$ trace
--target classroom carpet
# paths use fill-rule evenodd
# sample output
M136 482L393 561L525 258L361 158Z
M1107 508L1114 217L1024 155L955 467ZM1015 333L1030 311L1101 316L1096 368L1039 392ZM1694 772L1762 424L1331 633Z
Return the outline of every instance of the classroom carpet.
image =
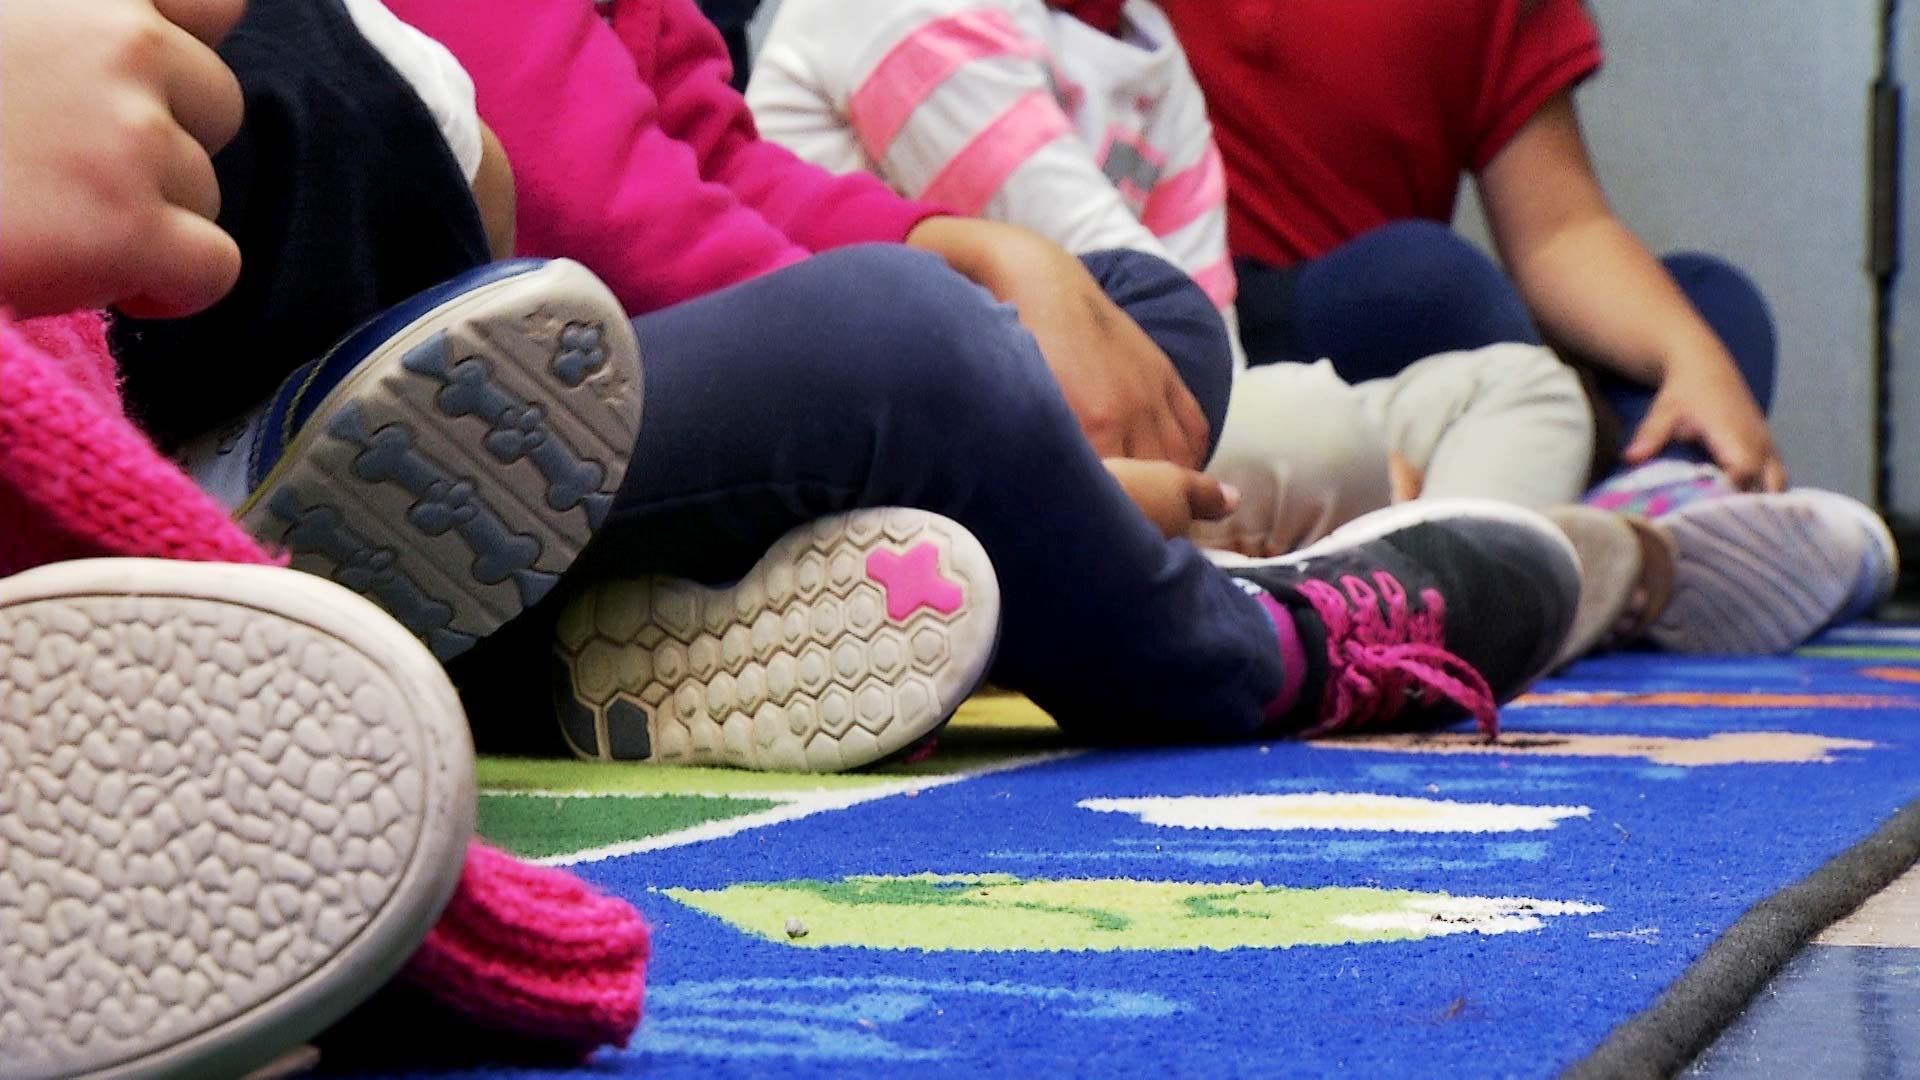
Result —
M928 761L869 773L818 777L499 759L482 762L481 831L515 852L573 868L638 905L655 931L645 1020L632 1045L573 1069L482 1069L433 1075L523 1077L1174 1076L1597 1076L1670 1074L1686 1066L1811 937L1907 869L1920 853L1920 630L1873 626L1834 633L1791 658L1709 659L1633 653L1588 660L1503 711L1503 737L1492 745L1470 731L1160 750L1092 751L1066 746L1039 712L1017 696L983 696L968 704Z

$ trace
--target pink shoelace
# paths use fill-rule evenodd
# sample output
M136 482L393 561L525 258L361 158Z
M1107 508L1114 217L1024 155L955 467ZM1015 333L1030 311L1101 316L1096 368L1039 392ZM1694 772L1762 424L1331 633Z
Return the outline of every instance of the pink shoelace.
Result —
M1423 611L1410 610L1405 589L1390 573L1374 570L1371 583L1355 575L1342 575L1339 589L1323 581L1304 581L1297 590L1311 603L1326 629L1329 673L1317 723L1302 734L1307 737L1360 729L1398 715L1408 704L1423 704L1435 697L1456 703L1473 717L1489 739L1498 734L1496 699L1483 676L1464 660L1444 648L1444 598L1434 589L1422 591Z

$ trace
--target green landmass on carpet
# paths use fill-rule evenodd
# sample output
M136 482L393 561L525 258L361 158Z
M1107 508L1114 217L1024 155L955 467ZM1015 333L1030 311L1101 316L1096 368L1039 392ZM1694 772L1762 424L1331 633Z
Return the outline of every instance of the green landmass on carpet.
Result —
M741 816L780 805L775 800L701 795L619 795L595 797L555 797L546 795L493 793L480 796L477 831L483 838L519 856L537 859L664 834L708 822Z
M1920 661L1920 647L1886 645L1882 646L1866 645L1835 645L1831 646L1808 646L1797 650L1797 655L1809 657L1833 659Z

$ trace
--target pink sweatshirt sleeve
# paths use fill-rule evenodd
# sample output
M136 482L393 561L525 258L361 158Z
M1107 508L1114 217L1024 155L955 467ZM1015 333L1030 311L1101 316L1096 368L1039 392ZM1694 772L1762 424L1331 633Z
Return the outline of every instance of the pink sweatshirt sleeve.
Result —
M699 156L701 176L726 186L797 243L814 252L860 242L902 242L915 224L944 210L897 195L880 180L864 172L837 176L795 157L789 150L759 136L744 99L729 86L730 64L723 41L692 0L663 0L654 54L661 129L691 146Z
M586 0L388 0L392 11L447 46L475 79L479 112L505 148L516 180L518 248L522 254L575 258L604 279L630 313L640 314L696 297L802 260L809 253L723 184L704 179L694 149L662 129L660 104L622 44Z

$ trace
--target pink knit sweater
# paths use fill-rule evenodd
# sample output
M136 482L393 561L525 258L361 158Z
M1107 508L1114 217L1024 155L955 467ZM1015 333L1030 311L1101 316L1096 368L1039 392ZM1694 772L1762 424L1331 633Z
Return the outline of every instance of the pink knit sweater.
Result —
M897 196L868 174L832 176L759 137L743 99L729 87L730 64L723 41L691 0L612 0L597 7L591 0L387 0L389 9L446 45L474 77L480 115L498 136L512 165L518 196L518 245L521 254L577 259L603 278L633 315L645 313L747 280L830 248L861 242L901 242L916 223L941 211Z

